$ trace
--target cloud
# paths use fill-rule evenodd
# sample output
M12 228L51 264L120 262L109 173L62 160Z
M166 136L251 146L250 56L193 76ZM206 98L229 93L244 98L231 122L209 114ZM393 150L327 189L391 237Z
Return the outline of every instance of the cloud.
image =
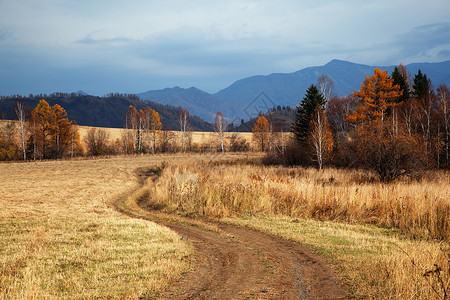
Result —
M90 45L108 45L106 46L117 45L128 44L132 42L134 40L130 38L119 37L115 38L102 38L98 39L93 37L92 34L87 35L87 36L80 40L76 41L76 43Z
M0 25L0 41L4 41L10 39L13 35L11 30L8 26L4 26Z
M449 53L450 49L450 23L436 23L420 26L415 28L409 32L398 37L395 43L399 47L399 52L408 57L416 58L417 57L429 57L430 59L437 58Z

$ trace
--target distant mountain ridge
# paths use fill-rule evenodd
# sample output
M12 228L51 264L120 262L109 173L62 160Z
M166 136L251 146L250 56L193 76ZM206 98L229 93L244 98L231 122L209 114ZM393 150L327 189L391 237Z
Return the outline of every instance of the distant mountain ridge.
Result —
M370 66L336 59L322 66L309 67L292 73L275 73L268 75L258 75L238 80L226 88L214 94L210 94L196 88L183 89L178 87L171 89L159 90L138 94L141 99L154 101L158 103L186 107L192 115L197 115L212 123L216 111L221 111L230 121L250 118L255 116L248 113L251 109L254 115L259 108L265 112L273 106L281 105L294 107L300 102L309 86L317 83L318 77L322 74L327 74L334 82L333 93L338 96L345 96L360 88L365 76L371 76L375 68L386 70L390 75L396 66ZM450 61L436 63L416 63L405 65L413 77L419 69L431 79L435 88L442 83L450 87ZM265 103L258 102L258 97L262 92L266 97ZM254 109L248 108L254 105Z
M155 110L159 113L163 127L174 130L179 130L178 119L179 108L167 105L160 104L149 101L145 102L120 95L101 97L79 94L70 94L60 97L52 95L44 97L24 97L19 98L25 105L28 111L33 110L42 98L46 99L50 106L57 104L61 106L65 109L70 120L75 120L78 125L100 127L123 128L124 122L124 116L130 105L134 106L138 111L148 106ZM14 119L14 106L16 102L16 97L3 97L0 100L0 117L6 119ZM191 115L189 120L193 131L212 131L211 124L205 122L198 117Z

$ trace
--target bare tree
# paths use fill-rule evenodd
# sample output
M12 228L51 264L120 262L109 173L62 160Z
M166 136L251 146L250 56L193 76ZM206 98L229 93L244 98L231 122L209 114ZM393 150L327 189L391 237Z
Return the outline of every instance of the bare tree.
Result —
M224 138L226 130L227 130L228 124L223 115L220 111L216 113L216 114L214 126L214 130L215 130L219 137L221 149L222 152L224 152Z
M331 131L326 117L323 111L320 107L317 107L313 115L311 122L310 131L308 139L313 151L315 159L318 163L319 169L323 168L324 161L328 158L331 153L333 145L333 140Z
M189 115L189 111L186 109L180 109L178 120L182 137L182 151L185 152L187 139L187 133L190 129Z
M26 109L25 105L23 101L17 101L15 106L14 109L18 119L19 123L21 138L23 157L24 161L26 160L26 156L25 137L25 128L24 130L26 119Z
M334 84L331 78L326 74L321 74L318 78L318 82L319 92L322 94L326 101L330 100L331 99L331 95Z
M445 159L447 166L450 166L449 162L450 158L450 92L446 85L440 85L437 90L438 95L439 107L439 116L443 124L444 133L445 153Z
M108 153L108 145L110 137L110 135L107 131L103 129L91 128L88 132L86 137L86 141L88 152L88 154L95 156L104 155Z

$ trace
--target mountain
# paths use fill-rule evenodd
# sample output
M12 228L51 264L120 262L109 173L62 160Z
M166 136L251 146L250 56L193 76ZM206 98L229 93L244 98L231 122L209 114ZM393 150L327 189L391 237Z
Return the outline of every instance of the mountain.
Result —
M264 92L272 106L279 105L288 105L295 106L301 101L308 87L312 84L316 84L318 77L322 74L326 74L333 80L334 84L333 93L338 96L345 96L360 88L365 76L371 76L375 68L386 70L390 73L394 70L395 66L371 66L359 64L338 60L333 60L323 66L311 67L303 69L293 73L276 73L265 76L255 76L239 80L214 95L215 97L238 104L246 103L251 104L260 92ZM435 87L441 84L445 84L450 86L450 61L438 63L418 63L406 65L407 69L413 76L419 69L431 79Z
M143 100L149 100L156 103L185 108L190 112L190 115L196 115L205 120L213 123L217 111L221 111L226 116L230 116L239 114L240 108L232 103L225 100L221 100L208 93L194 87L186 89L178 87L168 88L161 90L153 90L138 94L136 95Z
M241 119L249 120L256 117L261 112L266 112L278 105L295 107L303 98L308 87L312 84L317 84L318 77L322 74L327 74L334 83L333 94L337 96L344 96L360 89L360 85L364 80L364 76L371 76L375 68L386 70L391 74L396 66L371 66L339 60L333 60L323 66L310 67L291 73L278 73L248 77L237 81L226 88L214 94L207 93L194 87L186 89L178 87L149 91L138 95L141 99L153 101L157 103L183 107L188 109L191 115L197 115L212 123L217 111L221 111L229 122L240 123ZM439 63L417 63L405 65L413 78L419 69L431 79L434 87L444 84L450 87L450 60Z
M135 97L127 97L119 95L100 97L71 93L73 94L67 94L58 93L48 96L47 95L36 97L20 97L19 100L23 101L29 111L35 108L41 99L45 99L51 106L58 104L63 107L66 111L70 120L75 120L79 125L99 127L123 128L123 117L131 104L139 110L148 106L155 110L160 114L162 125L167 128L178 129L178 115L179 109L175 107L151 102L144 102ZM9 119L14 119L14 107L17 97L2 97L0 100L0 113L2 118ZM195 116L190 116L190 122L194 131L212 131L212 125Z

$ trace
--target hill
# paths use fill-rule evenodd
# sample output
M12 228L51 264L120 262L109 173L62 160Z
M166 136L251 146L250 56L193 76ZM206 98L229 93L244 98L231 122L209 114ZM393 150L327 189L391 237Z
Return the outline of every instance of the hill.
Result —
M104 127L119 128L123 127L123 117L129 106L132 105L138 110L149 106L157 111L160 115L163 126L167 128L177 129L178 125L177 120L179 108L167 105L163 105L148 101L144 102L134 95L112 95L105 97L101 97L79 94L68 94L56 93L49 96L43 95L28 97L2 97L0 100L0 113L4 119L14 119L14 113L13 108L17 99L24 101L28 110L34 109L41 99L45 99L51 106L58 104L66 110L70 120L75 120L80 125L85 126ZM205 122L197 116L191 116L190 120L193 130L200 131L212 131L211 124Z
M168 88L160 90L153 90L138 94L137 95L140 99L154 102L160 104L170 105L176 107L182 107L188 109L191 115L196 115L209 122L214 122L214 119L217 112L220 111L227 116L239 115L240 108L232 103L225 100L221 100L208 93L194 87L186 89L178 87L173 88Z
M277 108L273 108L268 112L262 115L273 124L274 131L278 132L282 131L283 132L290 132L292 122L295 120L295 115L296 109L289 107ZM228 129L234 132L251 132L259 116L251 119L246 122L242 122L239 126L234 126Z

